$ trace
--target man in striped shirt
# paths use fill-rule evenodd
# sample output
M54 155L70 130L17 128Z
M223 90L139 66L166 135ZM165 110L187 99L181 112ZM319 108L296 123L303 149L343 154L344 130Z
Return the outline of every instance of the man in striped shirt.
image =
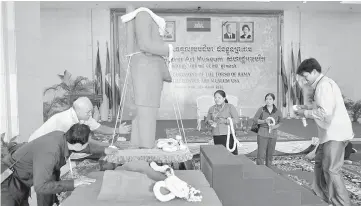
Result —
M303 61L297 70L297 74L304 77L309 84L314 88L314 107L303 105L300 107L303 109L296 111L299 115L314 119L318 128L319 146L316 152L314 174L314 178L313 189L315 193L326 201L334 206L350 206L350 199L341 174L340 172L344 163L344 158L345 148L348 143L354 136L351 120L345 107L340 88L333 80L323 75L320 65L316 59L312 58Z

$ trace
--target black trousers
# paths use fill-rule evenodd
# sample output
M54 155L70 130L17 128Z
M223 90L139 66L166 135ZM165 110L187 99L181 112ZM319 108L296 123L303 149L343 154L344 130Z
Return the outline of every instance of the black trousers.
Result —
M29 206L28 200L30 192L30 188L22 187L20 188L18 183L14 184L14 180L12 176L11 176L5 180L1 184L1 206ZM17 189L13 188L15 187L19 187Z
M224 145L222 146L226 147L227 137L227 135L219 135L217 136L213 136L214 144L217 145ZM229 142L230 148L233 148L234 142L233 135L230 135L230 140ZM237 155L238 155L238 148L236 145L236 149L232 152L232 154Z
M257 146L258 144L257 153L257 157L256 164L259 165L264 165L265 162L267 167L268 167L272 166L273 154L274 154L277 140L277 138L262 137L262 136L257 135Z
M21 182L17 179L11 176L9 178L4 181L1 185L1 206L29 206L28 199L30 195L31 191L30 187L23 186L25 185L20 186ZM55 204L59 204L56 194L38 194L36 195L37 199L37 206L53 206L55 202ZM54 174L53 177L56 181L58 179L57 174Z
M345 148L344 160L349 160L351 154L356 152L353 151L353 146L351 142L349 142Z

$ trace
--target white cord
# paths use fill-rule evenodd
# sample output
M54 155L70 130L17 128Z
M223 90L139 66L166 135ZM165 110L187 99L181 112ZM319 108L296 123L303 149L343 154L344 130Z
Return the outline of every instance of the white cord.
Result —
M124 111L124 106L126 93L127 89L127 85L129 73L131 60L132 56L136 54L140 53L142 52L136 52L125 56L129 57L128 64L126 72L126 75L122 91L121 100L121 102L120 102L117 114L116 122L114 127L112 141L110 146L113 146L116 130L118 122L118 118L120 123L121 123L123 111ZM120 120L119 117L119 112L120 114ZM120 111L121 109L121 113Z
M72 167L70 158L69 156L68 161L69 167L72 179L73 178L74 178Z
M184 137L185 143L186 145L187 143L186 137L183 124L180 110L178 99L177 95L175 95L176 97L175 96L176 100L177 107L179 114L179 116L180 120L183 133Z
M175 114L177 125L179 132L180 136L181 134L181 132L180 127L178 122L178 118L176 108L174 103L172 100L173 109ZM175 97L175 96L173 92L174 91L171 91L172 93L173 100Z
M228 129L226 145L226 148L231 152L235 151L235 150L237 147L238 144L238 147L241 147L242 145L238 140L236 137L234 127L233 122L231 117L228 117L229 122ZM232 132L234 142L233 143L233 148L230 148L229 141L230 143L230 135Z

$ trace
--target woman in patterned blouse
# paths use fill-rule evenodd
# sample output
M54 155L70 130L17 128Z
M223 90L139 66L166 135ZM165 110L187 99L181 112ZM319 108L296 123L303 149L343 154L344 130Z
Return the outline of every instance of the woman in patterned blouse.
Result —
M235 124L239 123L240 119L236 109L234 105L228 103L226 97L226 93L222 90L217 90L214 94L214 99L216 104L209 109L207 117L205 122L212 127L212 132L213 136L214 144L220 144L226 147L228 128L229 122L228 118L231 117L234 125ZM229 143L230 148L233 148L234 141L231 133ZM238 153L238 147L232 153L237 156Z
M277 139L278 134L278 130L277 130L282 122L282 114L280 110L278 110L274 104L275 99L275 95L269 92L265 97L266 105L260 108L257 112L254 117L254 122L256 120L259 125L259 130L257 136L257 140L258 150L256 163L259 165L263 165L265 161L268 168L272 165L272 161ZM275 125L269 125L270 122L269 117L273 117L275 121Z

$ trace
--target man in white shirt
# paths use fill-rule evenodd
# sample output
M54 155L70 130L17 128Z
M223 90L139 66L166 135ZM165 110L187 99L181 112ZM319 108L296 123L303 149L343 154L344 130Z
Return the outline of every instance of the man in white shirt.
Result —
M314 178L313 189L315 193L326 201L334 206L351 206L350 199L341 174L340 174L344 161L344 156L345 148L348 143L354 136L351 120L345 107L341 91L337 84L331 79L325 76L321 72L321 66L314 57L303 61L297 70L297 74L303 76L309 84L311 84L314 90L314 101L316 106L315 108L304 105L300 107L303 109L297 111L298 115L303 115L307 118L313 118L317 124L319 140L319 146L316 152L314 174Z
M109 127L104 125L102 125L92 118L93 106L90 100L86 97L79 97L75 102L74 100L73 106L69 109L54 115L50 118L39 128L29 137L28 143L39 137L54 131L61 131L65 132L69 130L73 125L79 123L83 124L88 125L91 131L95 131L99 133L106 134L113 134L114 128ZM131 126L124 123L119 126L119 127L117 132L121 134L126 134L130 132Z

